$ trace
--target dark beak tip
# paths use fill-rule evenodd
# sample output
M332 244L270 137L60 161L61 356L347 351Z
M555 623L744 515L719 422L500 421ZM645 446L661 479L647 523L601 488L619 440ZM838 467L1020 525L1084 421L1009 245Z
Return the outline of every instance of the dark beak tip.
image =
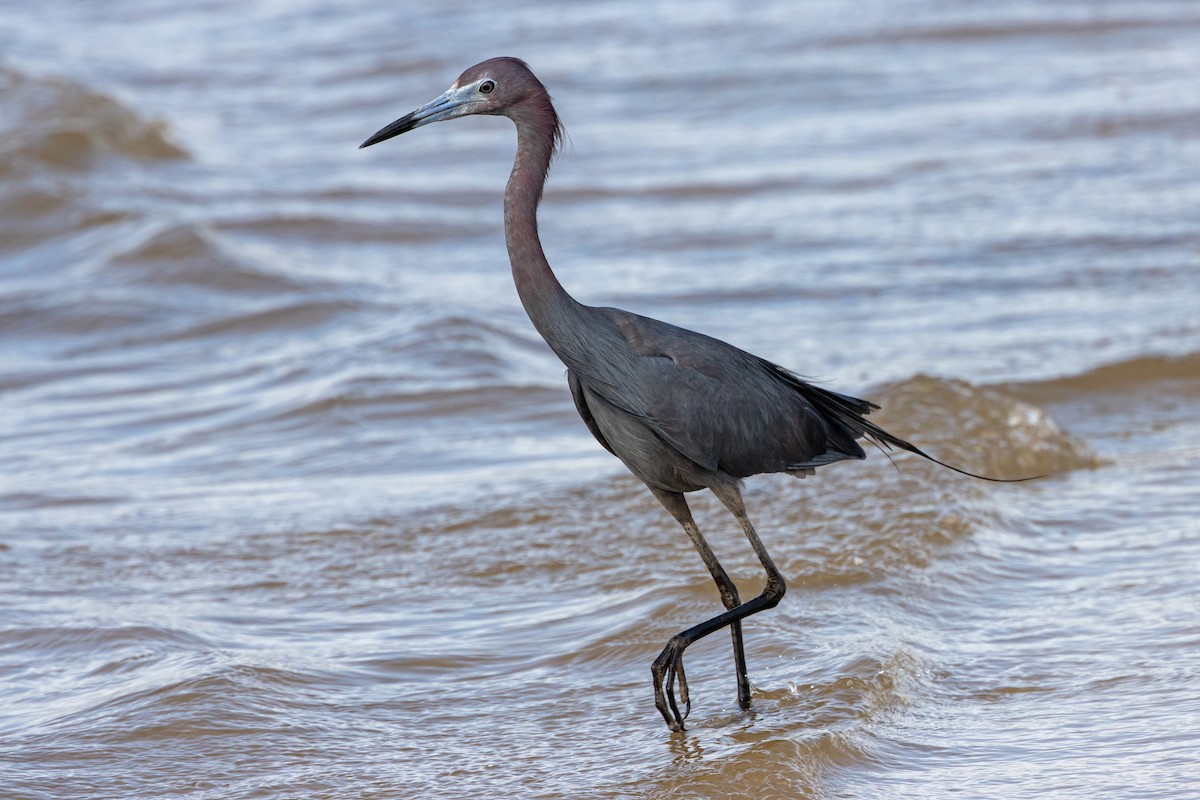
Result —
M409 131L421 124L418 120L414 125L413 114L408 114L381 129L360 144L358 149L362 149L379 143Z
M363 149L374 145L391 137L391 136L380 135L384 132L381 131L369 137L358 146L358 149Z

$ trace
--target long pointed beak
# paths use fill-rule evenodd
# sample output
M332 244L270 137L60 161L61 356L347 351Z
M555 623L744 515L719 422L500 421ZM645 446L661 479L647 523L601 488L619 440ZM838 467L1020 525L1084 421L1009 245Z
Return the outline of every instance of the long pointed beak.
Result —
M430 102L389 124L364 141L358 149L370 146L427 124L450 119L470 113L468 108L474 101L463 95L463 89L452 88Z

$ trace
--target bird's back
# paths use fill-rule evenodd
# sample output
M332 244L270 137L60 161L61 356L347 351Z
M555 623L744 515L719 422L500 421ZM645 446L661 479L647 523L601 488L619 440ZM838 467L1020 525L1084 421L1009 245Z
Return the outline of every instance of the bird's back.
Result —
M644 481L671 491L687 491L760 473L804 470L843 459L862 459L865 453L855 440L865 432L862 416L874 408L868 403L815 387L778 366L717 339L653 319L612 308L586 308L592 334L575 353L560 353L570 369L570 382L578 409L598 439Z

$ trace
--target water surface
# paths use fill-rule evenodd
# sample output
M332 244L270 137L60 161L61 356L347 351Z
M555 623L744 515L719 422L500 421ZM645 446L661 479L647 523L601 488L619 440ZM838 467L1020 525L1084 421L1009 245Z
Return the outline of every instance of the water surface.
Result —
M1200 544L1200 246L1200 11L1191 3L820 3L751 10L734 3L516 3L176 4L123 0L111 3L0 4L0 455L0 796L8 798L756 797L1186 798L1194 795ZM526 320L508 276L499 205L515 138L506 119L463 119L357 152L368 134L439 93L468 65L501 53L526 58L554 93L570 137L546 195L541 228L549 258L575 296L699 328L882 407L880 423L967 470L1047 477L1010 486L971 481L906 456L825 467L815 479L754 478L745 489L750 512L791 587L783 604L746 624L755 710L737 711L727 636L715 636L688 650L694 706L687 733L670 735L652 705L648 666L670 635L721 610L714 586L681 530L576 419L559 364ZM693 495L699 523L746 594L761 586L761 572L735 526L710 496Z

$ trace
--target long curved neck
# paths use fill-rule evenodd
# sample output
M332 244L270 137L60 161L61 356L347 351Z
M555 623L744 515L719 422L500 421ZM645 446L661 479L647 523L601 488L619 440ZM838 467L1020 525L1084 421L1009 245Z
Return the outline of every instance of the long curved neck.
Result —
M553 137L542 127L525 119L515 119L517 130L517 154L504 196L504 223L507 248L517 292L533 324L555 351L565 360L564 348L573 340L569 320L580 306L563 288L550 268L540 243L537 227L537 211L553 151Z

